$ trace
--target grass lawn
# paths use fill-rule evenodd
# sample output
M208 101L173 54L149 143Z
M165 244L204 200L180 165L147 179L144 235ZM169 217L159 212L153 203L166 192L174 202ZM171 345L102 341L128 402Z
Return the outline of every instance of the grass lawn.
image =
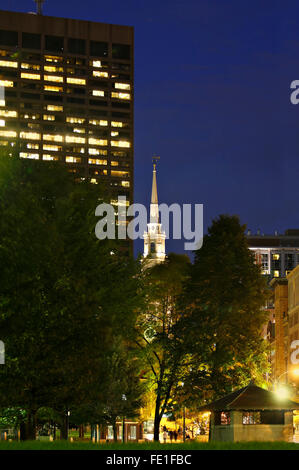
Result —
M145 450L149 451L162 450L171 450L175 451L180 450L263 450L299 450L299 444L284 442L251 442L227 443L218 442L208 443L192 442L184 444L183 443L171 444L143 443L137 444L138 443L116 444L112 443L108 444L96 444L89 442L68 442L64 441L44 442L37 441L17 442L0 441L0 451L3 450L103 450L107 451L118 450Z

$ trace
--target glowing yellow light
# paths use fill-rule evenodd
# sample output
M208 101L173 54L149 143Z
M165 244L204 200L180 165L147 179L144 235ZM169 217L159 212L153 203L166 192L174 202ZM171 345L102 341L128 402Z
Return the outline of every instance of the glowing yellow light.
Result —
M63 142L63 136L59 135L44 134L43 136L43 140L45 140L57 142Z
M119 134L119 132L113 131L111 133L112 138L113 137L120 135Z
M13 87L14 85L13 81L5 80L0 80L0 86L5 87Z
M108 121L106 120L101 120L91 119L90 121L89 119L89 124L103 126L108 126Z
M111 92L112 99L113 98L115 98L129 100L130 98L130 94L128 93L115 92Z
M85 133L85 129L83 128L74 128L73 131L74 133L78 133L83 134Z
M4 127L5 125L5 120L1 119L0 120L0 127Z
M18 63L16 62L10 61L0 60L0 67L9 67L16 68L18 67Z
M38 140L42 137L41 136L39 133L29 132L21 131L23 132L20 132L20 138L34 140Z
M58 160L58 157L47 154L43 154L43 160L51 161Z
M86 140L86 139L82 137L72 136L66 136L66 142L69 143L82 143L84 144Z
M95 159L89 159L88 162L89 164L100 165L107 165L107 160Z
M119 162L117 161L111 161L111 166L118 166L119 164Z
M94 60L92 63L93 67L97 68L95 67L101 68L102 65L100 60Z
M287 387L282 385L279 385L275 391L276 395L277 395L278 399L283 400L289 398L290 394L290 393Z
M97 77L106 78L108 77L108 73L107 72L93 71L93 76Z
M104 97L104 91L100 90L93 90L92 93L93 96L99 96Z
M63 111L63 106L51 105L47 105L47 110L50 111Z
M61 92L63 91L63 87L59 87L46 85L44 87L45 92L46 91Z
M39 144L33 143L27 143L26 147L29 149L39 149Z
M81 163L81 158L77 157L70 156L66 156L66 157L65 161L69 163Z
M130 142L126 141L111 141L111 146L120 147L129 148L131 146Z
M299 368L294 368L296 369L291 370L291 374L295 376L295 377L299 377Z
M46 144L44 144L43 147L44 150L53 151L59 151L63 148L61 146Z
M45 74L44 79L45 81L49 81L54 82L63 83L63 79L64 80L62 76L46 75Z
M83 124L85 121L86 120L82 118L72 117L66 117L66 122L70 123L74 123Z
M36 64L22 63L21 66L22 69L33 70L40 70L40 65Z
M112 176L121 177L129 177L129 173L124 171L115 171L115 170L113 171L112 169L111 174Z
M103 139L91 138L89 138L89 141L88 141L90 145L95 145L106 146L108 143L108 141Z
M63 67L53 66L44 66L44 71L49 72L63 72Z
M112 127L123 127L123 123L121 122L116 121L112 121L111 124Z
M86 85L86 79L83 79L71 77L67 77L67 83L72 84L82 85Z
M55 120L55 116L53 115L43 115L43 118L44 120L53 121Z
M17 117L17 112L15 111L4 110L0 110L0 116L7 117Z
M34 159L38 160L39 158L39 154L34 154L30 153L20 152L20 157L23 158Z
M121 184L123 187L130 187L130 182L128 181L122 181Z
M122 83L115 83L115 88L117 89L130 90L130 84Z
M21 74L21 78L25 79L36 80L40 80L40 74L34 74L22 72Z
M60 63L58 62L63 62L63 57L55 56L45 55L45 61L49 62Z

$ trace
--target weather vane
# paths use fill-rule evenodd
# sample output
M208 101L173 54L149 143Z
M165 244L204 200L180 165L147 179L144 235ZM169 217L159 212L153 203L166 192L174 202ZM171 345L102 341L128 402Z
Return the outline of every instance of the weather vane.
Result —
M159 158L161 157L157 156L154 155L152 159L154 168L155 170L158 161L161 159Z

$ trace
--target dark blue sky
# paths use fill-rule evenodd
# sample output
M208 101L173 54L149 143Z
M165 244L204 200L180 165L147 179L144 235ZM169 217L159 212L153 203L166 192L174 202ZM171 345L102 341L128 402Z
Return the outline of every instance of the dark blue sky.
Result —
M290 82L299 78L299 1L285 0L153 0L149 2L142 0L116 0L107 2L91 0L46 0L44 14L135 26L135 202L149 203L151 180L151 155L156 153L162 156L158 171L159 201L167 203L204 203L205 226L220 213L238 214L243 222L254 231L260 228L264 232L283 231L287 228L299 227L298 213L299 191L299 107L290 103ZM18 11L35 11L34 2L30 0L3 0L0 8ZM168 250L183 251L183 243L168 241Z

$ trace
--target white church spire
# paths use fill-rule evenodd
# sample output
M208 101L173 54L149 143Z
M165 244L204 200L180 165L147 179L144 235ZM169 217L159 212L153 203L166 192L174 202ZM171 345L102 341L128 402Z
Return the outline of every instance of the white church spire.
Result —
M147 230L144 234L144 253L143 255L146 260L146 266L151 266L164 261L166 256L165 251L165 240L166 236L159 221L159 209L158 205L157 182L156 168L159 157L153 157L153 170L152 189L150 209L150 223L147 224Z

